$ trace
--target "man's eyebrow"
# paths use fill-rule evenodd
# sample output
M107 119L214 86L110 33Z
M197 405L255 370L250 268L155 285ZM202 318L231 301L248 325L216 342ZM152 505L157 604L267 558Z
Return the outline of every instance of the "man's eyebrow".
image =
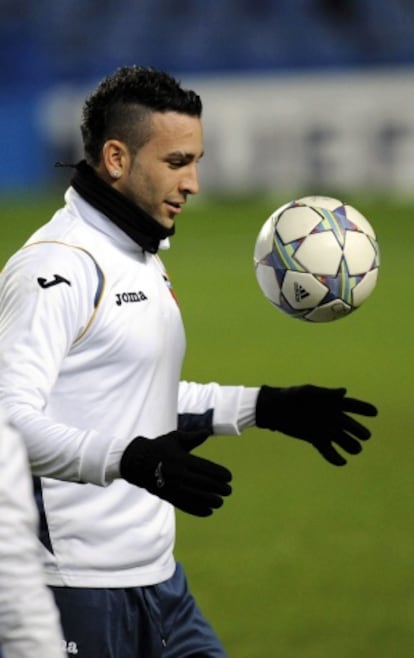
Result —
M169 153L168 153L167 157L170 158L176 158L191 159L196 157L194 153L190 152L178 151L173 151ZM201 159L204 155L204 151L202 151L200 155L196 159Z

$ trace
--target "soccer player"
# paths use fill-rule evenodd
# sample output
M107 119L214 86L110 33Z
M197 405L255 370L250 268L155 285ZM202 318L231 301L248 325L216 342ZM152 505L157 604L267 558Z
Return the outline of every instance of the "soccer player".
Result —
M5 658L27 658L31 656L42 656L50 658L64 658L63 639L57 610L51 593L46 586L37 537L38 514L33 498L32 483L24 445L19 434L8 425L4 417L0 413L0 648L0 654Z
M25 438L42 516L41 538L47 577L59 607L68 649L82 658L224 658L226 652L191 595L182 566L174 560L174 507L200 517L209 516L231 492L231 473L224 467L192 453L211 434L238 434L252 425L282 432L312 444L330 462L340 466L346 462L338 448L355 455L371 432L350 414L376 415L375 406L346 396L345 389L328 389L311 385L292 388L228 386L180 381L185 344L182 318L158 252L173 235L177 218L181 219L187 199L199 191L197 165L203 154L202 103L196 92L184 89L170 74L131 65L104 79L84 103L82 125L85 159L76 165L63 207L7 262L0 281L0 400Z

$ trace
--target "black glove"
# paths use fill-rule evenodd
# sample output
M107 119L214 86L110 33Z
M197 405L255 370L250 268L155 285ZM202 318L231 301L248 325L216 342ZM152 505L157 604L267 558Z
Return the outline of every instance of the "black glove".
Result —
M346 453L357 454L363 449L358 440L365 441L372 435L366 427L351 417L346 412L370 416L377 416L377 409L372 404L352 398L345 397L346 388L332 389L308 385L295 387L283 388L261 387L256 404L256 425L261 428L276 430L311 443L327 461L334 465L340 466L346 464L346 460L339 454L332 444L336 442Z
M191 450L203 443L210 434L206 431L195 431L191 432L174 431L154 439L139 437L134 439L126 448L120 462L120 473L123 478L134 485L144 488L161 498L166 500L181 510L197 516L203 517L211 515L214 509L223 506L223 496L228 496L231 492L230 483L232 476L229 470L206 459L190 454Z

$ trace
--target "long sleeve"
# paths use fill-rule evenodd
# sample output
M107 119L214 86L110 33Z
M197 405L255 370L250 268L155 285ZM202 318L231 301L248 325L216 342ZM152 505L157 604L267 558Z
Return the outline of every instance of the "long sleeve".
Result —
M0 643L4 658L26 658L30 656L46 656L50 658L64 658L63 643L57 610L51 594L45 584L43 569L41 565L37 535L37 513L35 508L26 453L19 435L6 424L1 416L0 421Z
M181 381L179 389L178 414L178 424L181 430L191 430L201 428L210 430L213 434L237 435L255 423L255 407L259 389L254 387L234 386L224 386L214 382L203 384Z
M6 267L1 277L0 296L0 403L23 437L27 447L32 473L70 481L81 481L104 484L107 452L114 437L100 433L53 420L53 412L44 413L53 402L52 393L64 360L68 353L82 337L94 315L94 300L99 282L94 262L84 251L62 244L45 243L27 247L16 254ZM62 280L54 285L56 271Z

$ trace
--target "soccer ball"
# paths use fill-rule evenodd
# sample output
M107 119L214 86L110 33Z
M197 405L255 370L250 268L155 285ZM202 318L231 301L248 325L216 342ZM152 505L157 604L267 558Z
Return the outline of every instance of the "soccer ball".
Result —
M276 307L292 317L313 322L326 322L342 318L356 309L370 296L376 285L379 266L379 249L374 230L368 221L359 211L337 199L321 196L310 196L288 202L271 214L262 227L257 238L254 251L255 272L260 287L266 298Z

